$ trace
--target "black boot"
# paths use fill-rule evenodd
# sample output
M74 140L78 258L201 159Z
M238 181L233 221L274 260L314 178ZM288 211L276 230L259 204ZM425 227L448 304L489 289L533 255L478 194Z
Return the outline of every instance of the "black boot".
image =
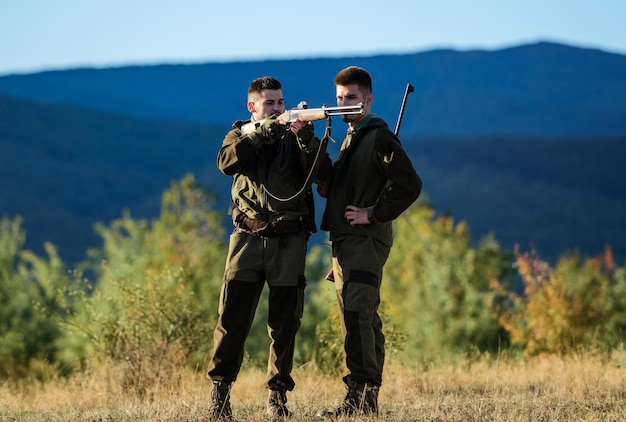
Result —
M286 406L287 401L286 392L281 390L270 390L267 408L267 412L269 417L271 421L282 421L288 418L292 415Z
M374 385L366 384L364 387L364 400L362 405L362 409L363 413L367 415L378 416L378 399L379 387Z
M316 415L320 418L332 418L358 416L378 416L378 395L379 387L368 384L358 384L349 377L345 377L344 380L347 386L347 394L340 406L334 410L324 410Z
M233 417L230 402L230 395L231 385L232 384L218 381L213 381L213 389L211 393L211 400L209 421L236 421Z

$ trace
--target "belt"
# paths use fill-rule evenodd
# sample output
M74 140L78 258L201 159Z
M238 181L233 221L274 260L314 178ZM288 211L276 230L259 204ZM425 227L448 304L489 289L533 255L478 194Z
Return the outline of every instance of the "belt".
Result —
M302 216L295 220L281 220L269 223L263 220L254 219L246 216L243 212L236 215L234 215L233 222L236 227L243 231L256 236L265 237L279 236L303 232L307 227L307 218Z

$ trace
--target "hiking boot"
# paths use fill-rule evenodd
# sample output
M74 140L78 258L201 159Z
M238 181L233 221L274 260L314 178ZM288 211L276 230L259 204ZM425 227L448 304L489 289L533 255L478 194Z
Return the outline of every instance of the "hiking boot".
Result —
M286 405L287 401L286 392L279 390L270 390L268 402L267 407L267 413L271 421L282 421L292 416L291 412L287 409Z
M364 401L362 411L363 409L364 414L369 415L378 416L378 400L379 386L367 384L364 387Z
M213 389L211 393L211 400L209 420L212 421L236 421L233 417L230 402L230 395L231 385L232 384L218 381L213 381Z
M316 415L320 418L333 418L357 416L378 416L378 395L379 387L367 384L356 384L349 376L344 379L347 386L347 394L340 406L333 410L324 410Z

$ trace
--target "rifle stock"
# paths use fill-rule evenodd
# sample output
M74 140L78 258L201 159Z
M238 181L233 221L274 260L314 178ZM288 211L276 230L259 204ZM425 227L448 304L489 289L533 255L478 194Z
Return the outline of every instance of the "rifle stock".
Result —
M280 123L285 124L292 122L298 119L305 121L310 121L321 120L331 116L335 116L353 114L364 114L364 105L361 103L353 106L333 107L328 107L324 106L320 108L314 108L310 109L305 107L300 107L289 110L276 117ZM263 123L266 119L255 121L244 124L241 128L242 135L246 135L252 132Z

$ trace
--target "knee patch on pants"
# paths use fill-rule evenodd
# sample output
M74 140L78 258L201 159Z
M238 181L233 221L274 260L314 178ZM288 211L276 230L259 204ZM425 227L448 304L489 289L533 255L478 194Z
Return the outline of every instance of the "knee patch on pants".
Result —
M270 302L273 309L275 308L280 315L281 312L284 318L290 318L294 317L299 320L303 316L304 300L304 294L306 286L306 281L304 277L300 275L297 286L274 286L270 287Z
M343 296L345 311L349 312L364 313L369 314L374 312L379 303L379 290L380 282L379 277L375 274L370 272L358 270L351 270L345 283L343 289Z

